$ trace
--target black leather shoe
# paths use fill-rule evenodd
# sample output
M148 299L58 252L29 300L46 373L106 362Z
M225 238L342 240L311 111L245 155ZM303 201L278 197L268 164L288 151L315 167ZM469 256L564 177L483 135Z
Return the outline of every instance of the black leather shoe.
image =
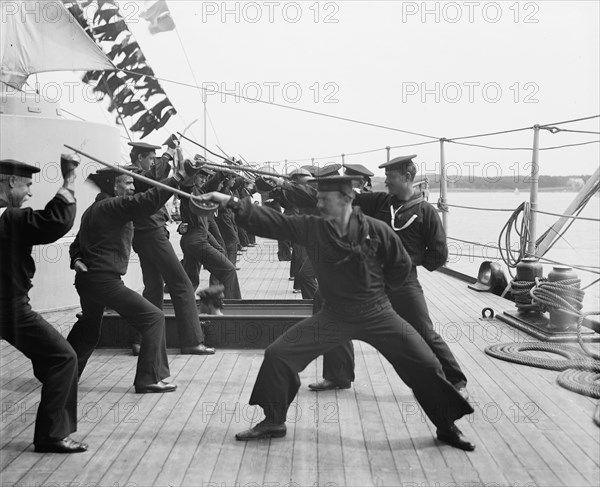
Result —
M235 435L237 441L249 441L267 438L274 438L285 437L287 429L285 424L276 424L266 420L265 420L254 426L254 427Z
M466 451L471 451L475 450L475 445L467 440L464 436L460 429L453 424L447 429L437 429L437 438L441 441L450 445L456 448Z
M84 452L88 450L88 445L85 443L78 442L67 436L65 439L37 444L34 445L35 452L46 453L63 453L63 454Z
M134 356L139 356L141 345L136 343L132 343L131 348L133 357Z
M351 388L351 381L345 381L341 382L324 379L324 380L314 383L308 385L309 389L316 391L325 391L339 389L347 389Z
M139 394L152 393L163 393L172 392L177 389L177 385L165 382L161 380L157 383L144 386L135 386L135 392Z
M199 345L191 347L181 347L181 354L204 355L211 355L215 353L215 349L207 346L203 344L199 344Z

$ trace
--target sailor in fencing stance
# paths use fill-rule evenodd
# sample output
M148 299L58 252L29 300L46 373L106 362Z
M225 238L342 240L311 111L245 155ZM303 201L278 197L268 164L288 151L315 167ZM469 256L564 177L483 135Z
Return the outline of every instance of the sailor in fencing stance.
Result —
M442 266L446 262L448 254L445 231L434 207L426 201L420 193L414 189L413 183L417 171L413 159L415 155L397 157L379 166L386 171L386 184L388 192L369 192L361 191L356 197L353 204L359 206L364 213L385 223L391 227L401 240L410 257L412 264L409 274L403 285L394 291L387 292L393 307L401 317L409 322L424 339L440 362L446 377L465 398L469 396L466 389L467 379L448 345L434 328L417 274L417 267L421 266L431 272ZM323 380L309 385L310 390L320 391L350 388L354 377L354 353L352 343L347 342L325 354L323 360ZM349 172L368 178L367 171L359 165L353 165Z
M31 196L32 174L40 172L39 168L14 160L0 160L0 337L15 347L31 360L35 377L42 383L41 397L35 421L34 442L36 452L75 453L87 451L87 445L72 439L68 436L77 430L77 396L78 392L77 355L71 346L56 329L32 309L29 303L29 291L32 286L31 281L35 272L35 264L31 254L33 246L54 242L65 235L73 227L76 211L74 187L76 161L64 156L61 160L61 167L64 183L43 210L34 210L20 207Z
M286 216L254 205L249 199L240 200L221 193L208 193L200 198L227 206L237 212L241 224L254 234L274 239L287 239L305 246L316 272L324 302L322 310L292 327L268 347L250 398L250 404L261 406L267 418L252 428L237 434L236 439L243 441L286 436L286 414L300 386L299 372L320 355L352 339L362 340L372 345L385 356L405 383L409 386L426 414L436 427L438 439L460 449L472 451L475 446L465 438L453 422L474 411L469 404L446 379L438 360L421 336L405 321L395 313L386 294L386 287L393 289L402 285L411 268L411 261L400 240L386 224L366 216L357 208L353 209L352 177L340 176L318 179L318 208L321 216L305 215Z

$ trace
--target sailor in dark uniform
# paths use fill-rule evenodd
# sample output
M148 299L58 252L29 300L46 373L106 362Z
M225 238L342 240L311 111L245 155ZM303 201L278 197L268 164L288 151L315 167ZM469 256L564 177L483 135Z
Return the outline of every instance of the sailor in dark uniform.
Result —
M217 224L225 244L226 255L232 264L236 267L238 247L240 242L234 216L230 209L219 209L216 219ZM223 178L221 191L226 194L232 195L232 188L235 183L236 174L229 171L218 171L216 174Z
M125 286L121 278L126 273L132 244L134 219L155 214L173 194L169 190L152 188L142 193L134 194L134 178L111 169L103 169L88 177L101 189L95 201L83 214L79 233L70 247L71 267L76 270L75 285L80 297L82 313L69 334L67 339L77 354L80 377L100 337L102 320L105 306L115 310L143 334L134 383L136 393L159 393L175 391L176 386L163 380L170 375L166 349L164 313L141 295ZM162 181L167 185L174 186L185 177L185 173L181 169L174 177Z
M260 176L255 179L255 187L261 198L261 204L265 207L270 208L280 213L284 210L281 205L281 192L275 192L276 186L267 178ZM278 261L291 261L292 251L292 246L291 242L283 240L278 240L278 246L277 255ZM290 277L289 279L293 281L295 277L294 273L295 269L290 266ZM260 169L271 172L270 168L268 166Z
M61 158L61 166L64 182L54 198L47 204L44 210L21 209L22 205L31 194L32 174L40 172L39 168L14 160L0 160L0 337L14 346L31 360L35 377L42 383L41 398L37 412L34 435L35 452L74 453L86 451L87 445L71 439L69 435L77 430L77 357L75 351L62 335L43 318L31 309L28 294L35 271L35 264L31 254L33 245L48 244L64 236L72 227L76 212L74 193L74 169L78 163L67 158Z
M233 196L240 198L245 198L251 195L245 191L244 192L245 185L248 181L245 177L239 176L235 178L234 183L231 189ZM238 225L234 214L234 221L236 222L236 226L239 240L238 251L246 251L250 243L248 235L246 231Z
M279 197L282 207L287 211L283 213L289 215L298 214L318 214L316 207L316 198L317 193L314 187L307 185L307 181L311 178L311 173L302 167L291 171L288 175L290 179L286 181L281 178L272 178L272 182L277 185L277 191L281 193ZM318 285L314 269L305 248L298 243L293 243L290 273L294 278L294 292L299 289L303 299L313 299L317 291Z
M354 189L357 193L365 193L372 192L371 178L375 174L369 170L361 164L344 164L344 174L350 176L354 176L359 177L358 184Z
M201 355L214 354L215 350L204 345L204 337L199 318L194 289L169 240L169 233L166 225L170 217L164 205L154 215L139 215L133 221L134 227L133 250L138 254L142 271L144 284L143 296L159 309L163 310L164 285L167 284L172 301L177 325L181 353ZM172 168L163 162L155 164L156 155L155 151L161 147L141 142L128 142L132 149L130 155L132 164L138 168L141 174L151 179L160 180L167 178ZM132 348L134 355L138 355L142 335L135 329L132 334ZM151 187L139 181L135 183L137 193L145 191Z
M345 176L318 179L318 207L322 216L303 215L287 216L253 205L249 199L238 200L219 193L209 193L203 198L234 208L244 226L255 234L274 239L287 238L305 246L316 272L324 302L322 311L296 324L268 347L251 395L250 404L263 407L266 419L252 428L235 436L241 441L286 436L286 414L300 387L299 372L320 355L351 339L360 339L370 344L382 353L413 392L424 411L437 428L438 439L460 449L472 451L474 447L453 423L474 410L446 379L439 362L425 341L394 311L386 294L386 288L393 291L402 285L413 265L400 240L386 224L363 214L359 208L352 208L352 178Z
M434 271L446 262L448 254L445 232L436 211L413 187L416 168L412 160L416 155L396 158L379 166L385 169L388 193L379 192L358 194L354 202L364 213L388 224L400 238L412 261L411 269L404 284L389 296L393 307L399 315L411 324L424 339L440 362L446 377L463 396L468 397L466 389L467 380L449 347L440 335L434 330L422 289L417 276L417 266L422 266L429 271ZM326 354L323 361L323 381L308 385L310 389L318 391L349 387L354 378L354 356L352 343L348 342Z
M180 245L184 255L184 264L185 270L194 287L198 287L200 266L202 266L211 273L211 285L215 285L215 279L224 286L224 298L229 299L241 299L241 292L235 266L227 257L209 231L208 216L201 216L192 211L189 200L182 199L180 208L182 220L182 225L185 229L182 234ZM217 188L223 175L218 174L206 181L205 177L207 173L203 167L195 177L192 185L182 185L182 190L192 194L198 195Z

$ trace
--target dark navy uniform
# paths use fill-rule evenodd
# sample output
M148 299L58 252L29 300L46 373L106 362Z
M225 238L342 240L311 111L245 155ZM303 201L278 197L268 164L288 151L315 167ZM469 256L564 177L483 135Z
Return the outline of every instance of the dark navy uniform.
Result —
M72 227L76 211L75 199L69 190L61 188L55 197L41 210L35 211L29 208L0 208L0 337L15 347L31 360L35 377L42 383L41 397L35 422L34 441L36 447L63 439L77 430L77 357L75 351L57 330L31 308L28 294L35 271L35 264L31 255L32 246L51 243L65 235ZM16 166L20 165L26 169L25 173L7 172L3 165L8 161L0 161L0 174L11 174L31 178L32 173L39 172L39 168L12 161Z
M364 213L380 220L393 228L402 241L412 261L412 266L404 285L395 292L388 293L394 310L412 325L428 344L440 362L447 379L458 388L465 387L467 380L450 349L441 336L434 329L422 289L417 276L417 266L422 266L431 271L440 267L446 262L448 254L445 231L434 207L417 194L409 201L400 203L395 196L382 192L358 194L353 204L358 205ZM325 355L323 362L323 378L338 383L354 381L354 354L352 343L347 343ZM392 211L396 212L392 222Z
M303 299L313 299L318 288L318 284L313 266L304 247L297 243L292 243L292 257L290 273L294 278L294 288L300 290ZM282 194L280 199L282 207L286 210L286 214L317 214L316 205L316 190L308 185L300 183L293 181L286 181L281 189Z
M182 236L180 242L181 248L184 254L184 268L194 288L198 287L200 266L204 266L211 274L211 284L215 284L213 277L224 286L224 295L226 299L241 299L241 292L235 266L224 253L209 231L208 217L198 215L191 211L189 199L182 200L180 208L182 220L187 226L187 230ZM185 192L200 194L205 190L213 189L220 179L217 177L210 180L200 189L182 187Z
M74 283L81 299L82 314L71 330L68 339L78 357L80 376L100 338L102 319L105 306L115 310L142 334L141 345L134 382L137 388L157 383L170 375L166 352L165 319L162 311L139 294L125 286L121 279L127 269L134 230L132 221L157 212L173 194L169 191L153 187L147 191L130 196L114 197L104 192L99 193L95 201L83 214L79 233L70 248L72 268L76 260L82 260L87 267L88 272L77 272ZM164 181L167 185L176 186L175 180L171 178Z
M274 239L287 239L304 245L315 269L324 301L322 311L296 324L267 348L249 403L262 406L269 423L284 424L287 411L300 386L299 372L320 355L351 339L363 340L378 349L394 367L397 373L412 390L427 415L439 429L447 429L457 419L474 411L468 403L446 379L438 360L420 335L404 320L395 313L386 294L386 287L395 293L400 287L411 269L411 262L400 241L388 226L377 220L364 216L357 207L351 217L348 236L340 239L333 224L319 217L306 215L286 216L254 205L247 199L240 202L238 214L246 229L258 235Z
M143 296L158 308L163 310L164 290L164 284L167 284L172 301L177 324L180 347L184 348L193 347L203 343L205 338L200 324L193 285L181 264L169 240L169 233L166 227L169 217L166 207L162 206L154 215L144 215L136 217L133 222L134 226L133 249L139 256L143 276L144 286ZM141 192L146 190L150 187L136 181L136 192ZM135 331L131 340L135 343L140 343L141 339L139 332ZM167 177L168 172L157 175ZM144 174L153 179L151 174Z
M227 257L234 266L235 267L237 260L237 256L238 246L240 242L234 214L230 209L224 208L218 210L216 221L222 237L225 243L225 249ZM225 194L232 195L232 190L228 187L229 179L225 179L224 183L225 187L220 190ZM217 172L217 176L221 178L224 176L222 172Z

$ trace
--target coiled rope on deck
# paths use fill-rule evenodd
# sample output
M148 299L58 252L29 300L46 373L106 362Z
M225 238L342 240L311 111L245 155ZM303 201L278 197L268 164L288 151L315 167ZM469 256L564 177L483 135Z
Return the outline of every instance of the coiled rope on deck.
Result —
M577 338L581 349L563 344L539 342L511 343L492 345L485 348L486 354L502 360L552 370L563 371L557 378L558 384L567 389L587 396L600 399L600 355L587 347L581 336L581 328L586 317L592 315L600 315L600 311L581 313L584 292L579 288L580 280L576 278L551 282L544 279L536 278L534 282L518 281L517 288L517 305L524 302L524 293L528 292L532 299L531 308L539 307L541 311L559 310L577 316ZM528 351L537 351L546 352L562 355L564 359L543 358L524 353ZM515 288L514 281L511 285ZM526 307L527 303L520 306Z
M570 313L578 317L583 306L583 300L585 293L580 288L581 280L578 278L566 279L552 282L544 279L536 278L535 285L531 288L529 292L532 298L532 302L540 307L544 311L549 311L553 309Z
M596 372L587 370L573 369L570 368L565 370L558 375L557 380L558 384L565 388L574 392L594 398L600 399L600 372Z
M567 369L574 368L596 372L600 372L600 362L589 358L577 348L572 346L557 343L535 342L523 342L525 343L512 342L487 346L485 350L487 354L499 359L516 363L552 370L562 371ZM564 357L564 359L559 359L539 357L523 353L527 351L536 351L553 353Z
M486 347L485 352L489 355L502 360L525 365L552 370L562 371L556 379L559 385L574 392L594 398L600 399L600 361L589 357L575 347L563 344L539 342L528 342L524 343L509 343L493 345ZM552 353L560 355L565 359L558 359L538 357L523 352L535 351Z

